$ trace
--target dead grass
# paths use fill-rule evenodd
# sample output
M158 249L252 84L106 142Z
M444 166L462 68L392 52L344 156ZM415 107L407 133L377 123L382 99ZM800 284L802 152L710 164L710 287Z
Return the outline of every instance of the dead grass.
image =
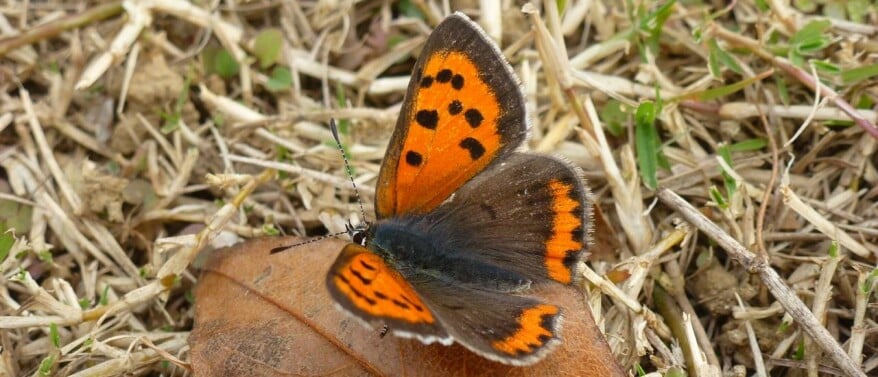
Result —
M379 1L226 2L215 8L168 0L105 3L48 1L8 2L0 7L0 208L6 237L0 255L0 375L44 375L187 374L187 337L194 319L190 290L197 277L196 257L201 250L277 231L311 236L340 230L360 213L326 124L332 117L350 125L343 136L365 204L372 203L372 186L408 80L411 65L429 31L446 13L446 2L410 1L419 18L400 14L400 7ZM561 16L554 1L500 10L472 1L451 1L452 8L473 15L501 44L521 78L533 121L531 149L560 154L584 168L605 219L586 275L591 305L623 367L638 365L648 372L685 368L693 375L861 375L878 371L876 288L878 245L878 158L876 154L878 32L877 6L840 8L834 3L740 1L726 9L685 1L670 7L665 21L651 17L661 4L637 2L637 10L612 2L570 0ZM646 160L639 159L633 110L646 101L661 101L656 133L668 168L657 170L659 191L646 188L641 180ZM288 68L291 79L279 90L268 90L277 71L257 64L254 37L268 28L280 29L284 45L274 66ZM243 64L225 80L204 65L218 51ZM797 32L824 18L827 26L808 39Z

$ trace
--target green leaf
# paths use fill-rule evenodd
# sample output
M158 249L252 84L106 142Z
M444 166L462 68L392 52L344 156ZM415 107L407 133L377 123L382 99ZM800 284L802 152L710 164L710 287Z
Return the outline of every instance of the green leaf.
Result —
M335 90L336 99L336 103L339 108L346 108L347 106L346 92L344 87L341 83L337 83Z
M741 152L756 151L764 149L767 145L767 140L760 138L754 138L735 143L728 146L729 152Z
M839 247L837 241L832 241L829 248L828 253L829 256L833 258L837 258L838 256Z
M841 68L834 64L826 61L812 60L811 62L817 70L831 74L835 75L841 73Z
M717 204L719 208L723 209L727 209L729 206L728 202L719 190L714 186L709 187L709 194L713 201Z
M790 322L786 321L782 321L778 328L777 332L779 333L783 333L786 332L791 324Z
M673 7L676 1L672 0L665 3L653 11L646 14L640 21L640 29L647 33L646 44L653 52L658 52L659 40L661 36L663 27L665 23L672 13Z
M165 135L169 134L179 128L183 110L188 100L189 90L191 82L191 75L186 75L184 82L181 88L181 90L176 99L174 107L171 114L162 113L161 116L165 121L160 130Z
M223 49L217 52L214 62L214 71L221 77L228 80L238 74L240 67L238 63L228 50Z
M269 91L276 92L287 90L292 87L292 75L288 68L279 66L273 69L271 75L269 79L266 83L266 86Z
M43 250L39 252L38 251L37 255L39 259L43 262L48 264L52 264L53 262L53 256L50 250Z
M180 114L172 113L161 112L160 115L164 122L161 128L160 127L160 132L165 135L169 134L175 131L179 128L180 124Z
M624 135L624 124L628 121L630 114L624 110L625 105L621 102L611 98L600 111L600 118L611 134L618 137Z
M82 298L78 300L78 303L81 309L86 309L90 307L90 300L87 298Z
M280 234L279 230L278 230L271 224L263 224L262 229L263 233L268 236L276 236Z
M50 323L50 328L49 326L50 334L50 338L52 343L56 348L60 348L60 335L58 329L57 324L53 323Z
M635 115L635 143L640 172L641 176L646 187L653 190L657 187L657 153L658 137L655 125L656 114L655 103L648 101L640 104L637 109Z
M635 365L635 369L638 376L643 376L647 374L645 370L641 364L637 363Z
M0 235L0 263L2 263L8 256L11 249L15 242L14 236L10 233L5 232Z
M861 94L863 95L860 95L858 100L854 106L858 109L870 109L874 104L874 102L871 97L865 94Z
M797 360L804 360L805 347L804 342L805 341L800 341L794 352L793 356L792 354L792 359Z
M730 201L736 193L737 182L724 168L720 168L727 194ZM731 154L730 149L728 145L723 145L718 148L718 154L726 163L731 169L734 166L732 162Z
M866 278L863 285L860 287L862 292L867 295L869 294L871 290L875 287L875 280L878 279L878 266L871 271L871 272Z
M283 43L283 34L281 30L276 28L270 28L262 31L254 37L253 48L253 53L258 60L261 68L265 69L276 63L279 57Z
M757 75L731 84L706 90L686 94L680 97L693 98L703 101L709 101L728 96L741 90L755 82L760 81L763 77Z
M830 28L831 24L829 20L814 20L807 24L790 38L790 44L796 52L804 55L822 50L829 44L830 40L826 31Z
M790 100L788 88L786 82L782 76L783 75L773 75L774 77L778 95L780 99L783 104L788 106L790 104Z
M566 8L567 4L567 0L555 0L556 2L556 4L559 14L563 14L563 13Z
M33 207L30 205L9 200L0 200L0 232L4 233L13 228L16 234L27 234L31 228L31 223L33 216Z
M714 38L709 42L710 52L709 60L714 60L738 74L743 74L743 70L731 54L721 48ZM715 67L717 74L713 75L718 78L719 68ZM711 68L711 72L713 73L714 68Z
M713 77L719 78L722 74L719 62L719 59L716 52L719 48L715 40L711 39L708 44L709 47L708 64L709 71Z
M854 125L854 122L849 120L828 120L823 122L823 125L830 128L847 128Z
M54 369L56 356L54 355L48 355L41 361L39 366L38 373L41 376L51 376Z
M347 108L348 105L345 88L341 83L338 83L336 87L336 96L337 106L340 108ZM337 118L336 121L336 126L340 135L348 136L350 134L351 122L346 118ZM336 143L333 141L331 141L332 146L337 147ZM342 149L346 149L346 145L342 145Z
M103 306L107 305L108 303L108 297L109 285L105 285L99 300L99 304Z
M878 75L878 63L874 63L869 65L859 67L847 70L843 70L841 73L841 77L843 82L848 85L857 83L864 80L871 78Z

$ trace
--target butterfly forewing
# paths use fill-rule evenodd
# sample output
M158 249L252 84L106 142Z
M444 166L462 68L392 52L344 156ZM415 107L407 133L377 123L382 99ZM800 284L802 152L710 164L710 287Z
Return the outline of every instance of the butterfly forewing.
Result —
M474 23L460 13L449 17L435 29L427 41L422 54L414 70L396 128L389 145L377 184L376 211L379 219L399 214L427 213L439 205L461 186L495 160L515 149L524 140L527 131L524 101L517 79L498 49Z

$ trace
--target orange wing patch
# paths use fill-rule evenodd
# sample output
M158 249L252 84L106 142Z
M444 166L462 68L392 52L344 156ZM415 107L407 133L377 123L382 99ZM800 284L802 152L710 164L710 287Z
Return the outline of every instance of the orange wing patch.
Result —
M516 320L520 327L516 332L504 339L492 343L492 347L499 351L509 355L517 356L524 354L531 354L535 352L545 345L550 340L557 336L554 333L554 323L559 311L557 306L544 304L540 304L532 308L525 309Z
M433 324L436 319L417 294L398 272L387 266L379 256L368 252L361 252L348 258L346 263L334 266L331 272L333 276L330 281L345 298L357 309L371 316L378 318L391 318L411 324ZM354 244L347 247L361 248Z
M408 122L408 132L400 154L400 161L396 168L395 205L385 205L384 208L395 208L395 213L425 213L439 205L468 180L483 169L495 156L501 146L501 138L498 129L498 121L502 112L495 92L480 76L478 68L465 53L453 51L439 51L429 56L421 75Z
M576 263L574 259L583 249L582 236L583 218L576 215L581 209L581 205L578 201L571 198L571 191L575 189L571 184L565 183L554 178L548 184L552 199L553 223L551 236L546 242L546 265L549 277L561 283L568 284L572 281L571 264Z

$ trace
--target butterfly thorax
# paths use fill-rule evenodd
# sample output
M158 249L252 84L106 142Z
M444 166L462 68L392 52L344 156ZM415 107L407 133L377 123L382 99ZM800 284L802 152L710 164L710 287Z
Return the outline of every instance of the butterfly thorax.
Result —
M367 246L406 277L414 279L421 275L439 278L451 285L505 292L519 291L527 288L532 284L530 280L514 271L497 266L487 261L479 260L478 254L461 248L453 235L443 232L441 228L429 226L417 216L386 219L374 224L369 232L371 237L367 242Z

